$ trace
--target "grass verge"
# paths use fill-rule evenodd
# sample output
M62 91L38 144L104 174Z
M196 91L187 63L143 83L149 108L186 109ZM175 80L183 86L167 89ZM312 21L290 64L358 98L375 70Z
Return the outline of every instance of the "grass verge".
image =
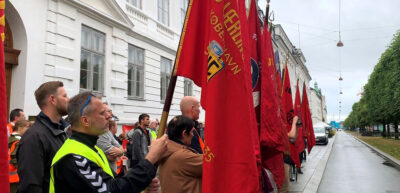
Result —
M357 137L367 143L390 155L399 160L400 160L400 140L389 139L380 137L362 136L355 132L347 132L350 134L356 137Z

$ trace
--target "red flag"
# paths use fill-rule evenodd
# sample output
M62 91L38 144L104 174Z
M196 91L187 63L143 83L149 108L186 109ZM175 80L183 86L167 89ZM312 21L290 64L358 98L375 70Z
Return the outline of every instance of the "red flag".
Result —
M286 120L284 112L284 108L282 106L282 98L281 94L282 90L282 81L281 74L279 70L277 70L276 73L277 91L277 92L279 96L279 103L278 103L280 114L281 128L282 135L285 140L283 142L284 146L285 154L290 154L290 147L288 138L287 134L288 134L286 129L285 122Z
M248 33L245 7L244 2L234 0L216 1L190 0L189 5L176 61L178 75L190 78L202 89L201 105L206 110L205 117L205 142L202 193L227 192L242 193L259 192L259 186L256 162L253 150L252 133L256 128L252 128L255 118L251 95L251 85L249 59L249 55L242 45L248 45Z
M122 124L122 133L127 134L130 130L134 129L134 125L128 125L124 124L123 126ZM125 149L127 149L127 145L129 142L129 140L125 139L124 139L122 143L122 147Z
M0 49L0 189L4 192L9 192L9 180L8 161L7 128L7 106L5 76L5 71L4 48L4 41L5 33L4 35L5 19L5 11L4 13L5 5L5 0L0 0L0 32L1 36Z
M303 93L302 104L304 117L303 120L303 126L305 129L307 140L307 144L308 152L309 154L311 150L314 145L316 144L315 139L314 131L313 126L311 115L309 105L307 94L306 87L305 83L303 83Z
M283 156L283 152L285 149L284 142L289 140L287 138L287 133L283 132L282 130L281 114L279 106L279 94L277 90L277 82L276 71L274 63L273 47L272 45L271 34L264 24L263 39L264 37L263 43L261 77L261 97L260 136L262 159L263 166L271 171L273 175L278 187L281 187L285 178Z
M283 114L285 119L284 118L285 122L286 132L287 132L291 131L294 114L293 103L291 87L288 67L286 64L284 71L284 75L283 80L284 80L282 88L282 108L284 112ZM291 143L290 144L290 156L293 162L298 166L300 166L299 156L297 148L298 141L297 140L295 144Z
M258 19L256 0L250 0L250 7L248 16L249 40L249 46L248 46L250 54L251 77L253 102L254 106L255 114L257 122L255 128L257 129L252 132L253 136L254 153L256 157L257 165L257 170L260 174L259 178L261 181L261 168L262 170L261 161L261 157L259 137L260 112L260 71L262 42L262 38L259 19Z
M264 49L262 58L261 79L261 114L260 137L262 146L268 147L284 152L284 147L281 129L281 125L278 121L276 121L280 119L279 94L277 91L277 84L276 86L277 79L275 71L274 59L272 42L270 33L264 26L263 38L264 36Z
M297 149L297 155L299 156L300 153L304 151L305 147L304 140L304 128L306 127L298 127L298 134L295 145ZM299 119L301 119L303 120L302 115L302 111L301 104L299 86L299 82L297 79L296 89L295 100L295 104L294 115L297 115ZM300 160L297 166L300 167ZM303 121L302 122L304 123Z

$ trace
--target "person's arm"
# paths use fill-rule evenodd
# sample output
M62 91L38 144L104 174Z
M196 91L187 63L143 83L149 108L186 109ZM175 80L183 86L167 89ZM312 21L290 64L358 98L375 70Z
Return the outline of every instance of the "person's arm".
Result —
M99 166L93 162L82 156L76 155L68 155L60 160L54 167L54 172L55 190L60 189L65 190L62 192L104 192L121 193L126 192L139 193L145 189L149 185L156 174L156 168L148 160L142 160L123 177L119 178L113 178L109 175Z
M17 152L18 174L20 179L18 187L18 193L43 193L43 181L45 168L44 157L44 147L40 139L37 134L32 132L24 135L19 144Z
M195 177L200 178L202 177L203 155L201 154L196 154L191 152L190 154L185 153L185 155L182 155L183 163L183 164L181 167L185 173L187 175Z
M115 147L111 144L111 140L107 134L106 132L105 134L104 134L100 136L99 137L97 141L97 144L96 145L106 154L108 154L111 149Z
M290 132L288 133L288 137L290 142L295 143L297 139L298 132L297 125L296 125L298 120L298 116L294 116L292 123L292 126Z
M115 147L115 146L107 153L112 156L119 157L123 156L124 152L124 149L121 147Z
M17 155L17 152L19 144L19 142L16 142L14 151L12 153L11 151L10 158L11 156L10 164L15 165L13 166L17 166L17 157L16 159Z
M166 151L167 137L165 136L153 143L151 150L146 158L142 160L134 167L128 171L126 176L119 178L113 178L103 171L103 169L96 164L81 156L73 155L68 155L55 164L54 168L55 188L61 188L69 191L66 192L104 192L121 193L126 192L139 193L151 184L152 185L151 189L157 189L158 182L154 183L155 182L154 178L156 174L156 167L153 165L164 156L164 152Z

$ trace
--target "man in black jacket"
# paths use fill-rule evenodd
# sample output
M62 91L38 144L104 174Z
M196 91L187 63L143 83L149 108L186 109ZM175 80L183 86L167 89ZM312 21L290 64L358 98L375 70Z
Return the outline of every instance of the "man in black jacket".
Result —
M150 150L146 157L127 173L124 177L118 178L114 178L115 174L112 173L107 160L105 157L104 152L95 145L99 135L101 135L107 131L109 122L111 115L106 109L100 100L87 91L71 98L68 108L68 114L71 122L72 134L71 138L67 140L57 153L52 164L52 176L51 184L54 188L50 188L51 192L64 193L79 192L92 193L111 192L115 193L120 192L127 192L139 193L147 187L147 193L152 192L158 192L158 181L154 178L156 174L156 168L154 165L159 159L163 157L166 150L167 140L166 135L152 143Z
M184 115L190 118L195 122L195 127L194 125L195 131L190 146L191 148L196 150L198 153L203 154L203 152L201 148L200 141L201 139L199 135L200 131L200 125L198 121L200 113L200 104L196 97L190 96L186 96L181 100L180 105L180 109L182 113L182 115Z
M150 123L150 116L144 113L139 116L139 123L140 125L136 128L128 132L127 137L132 145L132 154L131 152L132 157L129 158L131 162L129 167L133 167L146 157L149 151L150 139L147 129Z
M67 104L69 99L61 81L50 81L42 84L35 92L35 97L38 105L41 110L33 126L27 131L22 139L21 139L17 153L18 167L18 173L20 180L18 188L18 193L48 193L50 174L50 164L55 154L67 138L67 136L64 130L68 124L68 123L61 118L67 114Z

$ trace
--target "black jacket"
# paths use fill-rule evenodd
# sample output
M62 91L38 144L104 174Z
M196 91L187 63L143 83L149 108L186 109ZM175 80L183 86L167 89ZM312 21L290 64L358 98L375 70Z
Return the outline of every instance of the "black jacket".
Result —
M197 130L193 132L194 135L191 142L190 147L198 152L198 153L203 154L203 152L201 148L199 140L200 136L197 134L200 134L200 125L197 121L193 121L195 122L195 126L193 127Z
M149 161L145 159L140 162L123 177L119 178L113 178L105 172L104 172L102 168L93 162L84 157L72 154L69 154L57 162L54 166L54 182L56 193L77 193L79 192L92 193L110 192L115 193L120 192L139 193L147 187L155 176L156 174L156 168ZM83 143L95 151L98 152L94 147L97 141L98 137L76 132L73 132L71 138Z
M29 128L20 141L18 150L17 151L18 169L18 173L20 180L18 188L18 193L47 193L49 188L50 170L50 165L55 154L67 138L64 128L69 124L62 119L59 123L54 123L42 112L40 112L33 126Z

